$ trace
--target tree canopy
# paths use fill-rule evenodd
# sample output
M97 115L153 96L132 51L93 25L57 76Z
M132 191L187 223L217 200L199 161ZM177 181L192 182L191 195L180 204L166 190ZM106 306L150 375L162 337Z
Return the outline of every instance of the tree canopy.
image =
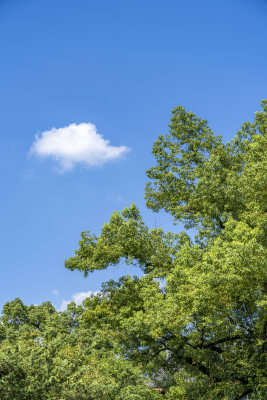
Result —
M169 133L157 139L152 148L156 164L147 171L148 179L145 194L148 208L156 212L163 209L173 217L174 224L182 221L185 230L180 233L165 232L159 228L148 229L134 204L120 212L115 212L103 227L99 236L84 231L74 256L65 261L66 268L83 272L85 276L91 272L124 262L139 266L143 271L142 278L123 276L118 282L112 281L105 283L100 293L85 300L82 306L70 305L66 313L58 313L50 303L27 307L18 298L4 306L0 327L0 399L7 399L156 399L163 395L152 387L164 388L168 400L222 399L237 400L249 395L251 399L266 399L266 347L267 195L267 101L262 101L262 111L256 113L253 122L245 122L230 142L224 143L221 136L215 136L207 122L181 107L175 108L172 113ZM195 238L187 232L192 227L196 233Z

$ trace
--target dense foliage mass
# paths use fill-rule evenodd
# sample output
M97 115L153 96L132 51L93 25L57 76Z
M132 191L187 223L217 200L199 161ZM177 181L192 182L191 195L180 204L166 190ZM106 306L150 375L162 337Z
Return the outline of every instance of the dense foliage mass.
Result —
M165 398L171 400L219 399L238 400L249 394L251 399L266 399L266 341L267 193L267 101L256 115L253 123L245 123L232 141L225 144L220 136L215 136L206 122L180 107L173 109L169 134L159 137L152 148L157 163L146 172L150 180L146 188L147 206L156 212L162 209L173 216L174 222L183 222L185 229L194 228L197 237L193 238L184 231L179 234L148 228L144 223L135 205L113 214L109 222L104 225L99 236L84 232L75 255L66 261L66 267L72 270L77 269L86 274L124 261L138 266L145 272L141 278L122 277L119 282L107 282L100 293L85 300L83 306L70 305L66 312L58 313L50 303L27 307L18 298L4 306L0 327L0 400L28 399L149 400L162 398L162 393L154 388L161 387L166 391Z

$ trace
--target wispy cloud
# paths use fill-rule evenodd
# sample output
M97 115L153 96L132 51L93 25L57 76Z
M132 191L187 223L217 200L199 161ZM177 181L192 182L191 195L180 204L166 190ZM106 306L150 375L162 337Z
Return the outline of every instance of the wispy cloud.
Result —
M44 158L49 157L58 162L60 172L64 172L72 169L79 163L89 167L94 166L100 166L109 161L117 159L131 149L125 146L112 146L108 140L104 139L102 135L97 133L96 126L91 123L83 123L77 124L73 123L65 127L59 128L53 128L35 136L35 140L31 146L30 153Z
M52 292L54 295L58 296L59 295L59 291L57 289L53 289Z
M74 301L76 305L81 305L84 300L92 295L95 295L99 293L98 291L94 291L94 292L89 290L88 292L82 292L74 293L71 298L70 300L63 300L59 309L59 311L65 311L67 308L68 304Z

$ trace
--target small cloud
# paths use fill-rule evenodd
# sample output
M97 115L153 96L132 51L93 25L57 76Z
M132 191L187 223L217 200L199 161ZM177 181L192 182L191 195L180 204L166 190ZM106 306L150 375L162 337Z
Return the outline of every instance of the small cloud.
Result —
M63 300L59 309L59 311L66 311L67 309L68 304L72 301L64 300Z
M72 298L74 302L78 305L82 304L82 303L86 298L92 296L90 295L95 295L99 292L98 291L92 292L93 291L90 291L86 292L79 292L72 295Z
M59 311L65 311L67 308L68 304L74 301L76 305L81 305L84 300L92 295L96 295L100 292L98 291L94 291L94 292L89 290L88 292L82 292L74 293L72 296L71 300L63 300L59 309Z
M53 289L52 292L54 295L58 296L59 295L59 291L57 289Z
M68 171L74 168L79 163L89 167L94 166L102 166L107 162L117 159L130 150L127 146L111 146L109 140L104 139L102 135L97 133L96 126L91 123L83 123L77 124L73 123L65 127L59 128L53 128L40 134L35 136L35 140L30 149L30 153L44 158L51 157L59 164L59 170L62 172Z

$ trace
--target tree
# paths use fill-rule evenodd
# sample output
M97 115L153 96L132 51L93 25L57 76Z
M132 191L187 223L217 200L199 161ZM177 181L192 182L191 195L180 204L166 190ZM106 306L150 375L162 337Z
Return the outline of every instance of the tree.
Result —
M157 400L160 395L145 384L145 378L139 368L114 352L115 348L112 342L112 337L97 329L84 329L81 323L80 328L78 322L83 311L81 306L70 304L67 311L62 313L56 311L52 305L48 302L38 306L25 306L20 298L5 304L1 321L0 370L0 400L59 400L126 400Z
M145 274L140 278L125 277L118 282L110 282L105 285L101 294L84 302L84 309L79 324L85 329L90 329L112 339L112 345L118 354L142 370L151 381L165 389L167 399L240 399L247 394L256 399L266 398L265 364L266 360L266 313L267 207L267 101L262 101L263 110L255 114L254 123L244 123L241 129L233 139L225 144L220 136L215 136L206 121L180 107L173 109L169 133L157 139L152 150L157 164L146 172L150 181L146 187L147 206L156 212L162 209L173 216L174 222L181 221L186 229L194 228L198 234L192 239L186 231L178 234L156 229L148 229L135 205L113 214L98 237L87 232L82 233L79 248L66 262L66 267L72 270L77 269L86 274L95 270L118 264L121 260L138 265ZM162 288L159 284L158 279L165 283Z

